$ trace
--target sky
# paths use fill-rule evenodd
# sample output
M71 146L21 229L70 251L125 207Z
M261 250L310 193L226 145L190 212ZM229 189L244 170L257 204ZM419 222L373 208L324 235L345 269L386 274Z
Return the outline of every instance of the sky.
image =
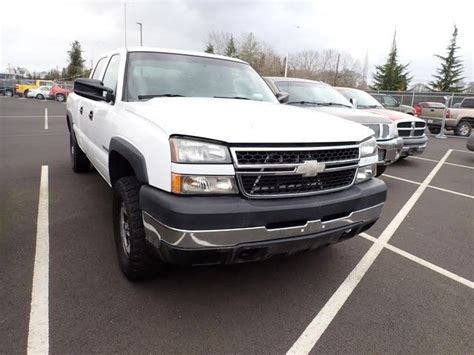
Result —
M396 29L399 58L402 63L409 63L409 69L414 77L412 83L429 82L440 61L434 57L435 53L444 54L452 34L454 23L458 26L459 55L464 59L466 81L474 81L474 19L471 0L452 0L448 3L420 0L416 1L328 0L299 1L177 0L146 1L127 0L126 38L129 46L139 44L139 28L136 22L143 22L143 41L146 46L195 50L204 50L210 31L221 31L233 33L236 37L245 32L253 32L257 38L272 46L277 53L284 55L288 51L334 49L346 52L363 63L367 52L369 60L369 73L373 72L374 66L384 62L391 47L393 34ZM67 65L67 52L72 41L77 40L82 44L87 66L102 53L123 45L125 40L124 1L26 0L19 1L3 0L0 6L0 73L9 65L25 67L32 71L42 71L57 67L61 68Z

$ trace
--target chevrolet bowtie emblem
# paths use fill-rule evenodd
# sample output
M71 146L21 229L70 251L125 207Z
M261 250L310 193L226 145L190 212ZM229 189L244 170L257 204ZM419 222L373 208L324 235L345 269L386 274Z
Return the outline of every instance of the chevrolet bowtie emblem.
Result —
M306 161L301 165L298 166L295 172L296 174L300 174L305 177L313 177L324 171L326 166L324 163L320 163L315 160L311 161Z

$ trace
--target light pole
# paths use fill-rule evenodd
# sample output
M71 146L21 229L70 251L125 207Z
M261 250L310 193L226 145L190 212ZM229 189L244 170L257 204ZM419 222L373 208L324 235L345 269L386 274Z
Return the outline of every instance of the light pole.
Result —
M288 69L289 52L287 49L287 51L285 61L285 66L284 77L287 77ZM300 26L298 25L295 25L291 26L297 28L295 29L300 29Z
M140 28L140 46L143 46L142 37L142 23L140 22L136 22L137 26L138 24Z

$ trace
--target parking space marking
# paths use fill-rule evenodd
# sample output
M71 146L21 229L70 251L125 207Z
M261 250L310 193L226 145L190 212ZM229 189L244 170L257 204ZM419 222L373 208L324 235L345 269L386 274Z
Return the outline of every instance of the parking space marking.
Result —
M0 116L0 118L42 118L45 116L43 115L28 115L24 116ZM65 117L62 115L51 115L48 117Z
M44 164L41 168L41 172L39 196L37 222L36 244L33 275L31 301L28 336L27 351L28 354L47 354L49 351L49 209L48 172L48 166Z
M462 150L455 149L451 149L454 151L468 154L474 155L474 152Z
M424 180L382 233L379 238L380 243L374 243L352 271L343 282L319 312L288 351L287 354L308 354L320 338L359 283L383 249L393 235L431 182L451 153L453 149L449 149Z
M462 284L470 288L474 288L474 282L457 275L445 269L435 265L425 260L392 245L387 243L386 242L383 246L388 249L395 253L400 255L412 261L428 268L438 273ZM381 243L378 239L369 235L365 233L361 233L360 236L374 243Z
M445 165L449 165L458 167L470 169L474 169L474 167L458 164L447 162L445 162ZM421 160L433 162L438 162L438 160L431 159L419 157L412 156L411 158Z
M48 130L48 112L47 107L45 107L44 120L45 121L44 124L44 129L47 130Z
M431 185L428 185L429 188L449 193L468 198L474 199L474 196L447 189ZM385 174L383 176L394 179L398 180L417 185L421 185L421 183L414 181L394 176ZM449 164L445 162L444 164Z
M442 188L430 185L428 187L432 189L433 189L449 193L454 194L460 196L469 198L474 199L474 196L458 192L455 191Z

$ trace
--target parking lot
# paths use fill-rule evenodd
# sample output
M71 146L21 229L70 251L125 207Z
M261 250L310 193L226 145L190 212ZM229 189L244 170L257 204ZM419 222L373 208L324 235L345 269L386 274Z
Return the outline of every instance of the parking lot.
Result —
M46 101L0 97L0 196L2 203L0 213L0 353L24 353L35 337L41 339L50 353L128 352L151 353L284 353L288 351L299 353L474 353L474 153L466 150L466 140L459 138L437 139L431 136L424 155L405 159L388 168L383 178L389 190L382 217L367 233L342 243L293 257L239 265L186 268L170 267L156 279L148 282L130 283L121 273L117 264L111 221L112 191L96 172L79 175L73 173L70 166L64 104ZM35 253L38 237L47 248Z

